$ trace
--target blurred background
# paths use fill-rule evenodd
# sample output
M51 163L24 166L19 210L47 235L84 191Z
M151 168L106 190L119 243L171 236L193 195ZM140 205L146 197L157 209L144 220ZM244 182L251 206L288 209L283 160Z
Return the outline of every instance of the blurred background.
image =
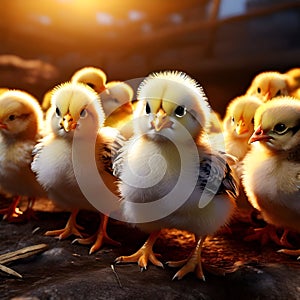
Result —
M84 66L96 66L107 72L108 80L127 80L147 76L150 72L171 69L175 69L184 71L201 83L213 108L222 115L228 102L234 97L243 94L257 73L269 70L284 72L293 67L300 67L300 0L143 0L22 0L1 0L0 21L0 87L18 88L30 92L41 101L45 92L60 82L67 81L75 71Z

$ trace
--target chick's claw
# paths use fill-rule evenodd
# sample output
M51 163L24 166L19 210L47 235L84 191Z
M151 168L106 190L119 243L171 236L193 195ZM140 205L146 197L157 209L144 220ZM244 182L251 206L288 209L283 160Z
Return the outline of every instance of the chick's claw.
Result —
M157 254L154 254L152 250L144 246L141 248L135 253L129 256L121 256L117 258L116 257L115 263L133 263L137 262L142 271L147 269L148 261L149 260L152 264L163 268L163 264L156 258Z
M76 223L76 218L78 211L76 210L77 211L72 212L71 216L70 216L65 228L56 230L48 231L44 234L47 236L53 236L58 237L59 240L63 240L72 235L78 236L82 238L83 236L80 230L83 230L84 228Z
M277 234L276 229L273 225L267 225L263 228L259 228L255 229L255 232L249 235L244 238L245 241L252 241L259 240L261 244L262 245L266 245L269 241L273 241L274 243L278 245L282 245L281 242L281 241Z

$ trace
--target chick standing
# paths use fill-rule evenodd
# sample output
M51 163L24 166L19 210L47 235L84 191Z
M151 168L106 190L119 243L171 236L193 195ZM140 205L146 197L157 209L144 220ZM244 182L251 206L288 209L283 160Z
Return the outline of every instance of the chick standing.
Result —
M252 238L261 239L264 243L270 238L279 245L289 245L287 238L287 234L289 230L300 231L300 184L299 186L300 169L300 102L292 97L285 96L262 105L257 111L255 115L255 131L249 141L251 143L256 142L254 146L244 159L244 170L243 181L249 200L254 207L260 211L264 219L269 225L262 229L256 231ZM285 231L280 240L277 235L276 228L284 228Z
M46 194L35 178L34 174L31 170L30 166L32 159L31 153L37 141L41 136L41 131L43 127L43 113L37 100L29 94L23 91L17 90L7 90L0 95L0 134L1 138L0 147L0 184L2 189L6 192L13 195L14 199L12 205L7 209L1 210L1 214L5 214L5 218L10 221L14 220L20 214L17 207L22 195L29 197L29 200L27 213L29 217L32 213L31 209L35 198L46 197ZM23 219L24 216L18 219Z
M116 262L138 262L139 266L145 269L149 260L158 267L163 265L155 256L152 248L162 228L175 228L194 232L198 240L197 245L188 259L178 262L168 262L171 267L183 266L173 277L180 279L187 273L195 271L199 278L204 279L201 262L201 249L206 236L212 234L229 221L234 208L234 196L237 188L225 157L211 149L206 142L205 131L208 127L210 110L205 96L200 86L185 73L175 71L150 74L140 85L138 91L138 104L135 112L134 127L134 135L122 149L114 164L114 169L120 179L119 187L122 198L121 204L123 213L126 220L131 223L135 223L143 231L150 233L150 236L144 245L133 255L117 257ZM154 205L157 199L158 206Z
M37 179L43 187L47 190L49 197L62 207L66 208L72 212L65 228L60 230L48 231L45 235L53 235L63 239L73 234L77 236L82 237L80 230L82 229L76 222L76 217L79 210L87 210L94 211L96 210L83 194L77 181L72 160L74 135L76 134L76 142L81 142L85 145L95 142L95 150L92 159L96 162L98 171L101 175L103 179L112 191L116 192L115 177L109 173L109 167L104 164L113 152L108 151L113 147L114 140L118 138L118 132L112 129L102 127L104 120L104 114L98 96L92 89L81 83L65 83L55 88L52 94L51 105L51 113L49 113L47 122L50 124L51 132L35 147L35 156L32 165L32 170L37 174ZM100 213L101 221L98 231L95 235L85 239L78 239L77 241L84 244L89 243L94 243L90 250L91 253L99 249L104 242L106 242L116 245L118 243L109 238L106 231L108 216ZM89 157L82 157L82 160L86 159L89 160ZM96 141L92 139L94 134L96 137ZM89 172L87 170L81 172Z
M248 95L254 95L261 99L262 101L266 102L270 100L275 97L286 95L288 95L288 78L289 78L287 74L282 74L278 72L274 71L267 71L269 72L264 72L257 75L253 80L251 84L246 93Z

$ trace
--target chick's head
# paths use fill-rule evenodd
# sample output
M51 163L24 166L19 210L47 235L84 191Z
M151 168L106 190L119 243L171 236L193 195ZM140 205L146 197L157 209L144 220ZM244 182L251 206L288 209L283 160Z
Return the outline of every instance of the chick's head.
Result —
M300 101L290 96L285 96L264 104L257 110L255 117L255 131L249 141L250 143L259 141L270 150L275 152L280 151L288 151L297 148L298 150L300 143Z
M29 139L33 140L37 138L37 135L41 129L43 120L43 114L40 106L38 102L34 97L27 93L23 91L17 90L8 90L0 95L0 131L3 136L20 139Z
M52 130L56 135L72 138L76 129L78 134L89 136L89 134L94 134L103 125L105 116L102 108L98 94L95 91L84 84L68 82L55 87L52 94L51 105L51 114L47 115L49 116Z
M225 118L224 119L224 129L235 137L240 138L250 137L254 130L254 116L257 109L263 102L255 96L248 95L244 95L236 98L231 102L227 109Z
M106 80L107 78L105 73L101 69L93 67L85 67L81 69L80 69L74 73L70 80L73 82L80 82L86 84L96 91L97 93L101 93L105 88Z
M133 89L127 83L118 81L112 81L106 84L106 90L102 92L100 96L102 104L106 117L108 117L114 114L119 115L128 114L132 114L133 110L132 105L133 93Z
M134 127L135 133L143 134L150 138L157 139L162 137L161 135L165 136L174 140L183 142L192 137L195 140L204 133L209 124L209 118L210 108L208 104L207 99L200 85L194 80L183 72L173 71L154 73L148 76L139 86L137 95L138 103L134 115ZM184 127L185 131L181 131Z
M276 72L264 72L257 75L253 80L248 90L247 89L247 94L252 95L259 97L262 101L266 102L270 100L275 97L283 96L284 95L288 95L288 85L287 81L288 79L287 75Z

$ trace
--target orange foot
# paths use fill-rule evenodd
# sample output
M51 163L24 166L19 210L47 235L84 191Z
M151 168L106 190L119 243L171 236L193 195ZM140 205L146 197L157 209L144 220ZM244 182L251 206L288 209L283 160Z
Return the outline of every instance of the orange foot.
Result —
M23 213L17 206L19 203L21 199L21 196L15 196L11 204L8 208L2 209L0 210L0 214L3 215L3 220L7 220L9 222L16 222L21 220L17 220L22 216Z
M48 231L44 234L47 236L53 236L58 237L59 240L61 240L65 239L70 236L73 235L77 236L82 237L82 235L79 230L83 230L83 227L79 226L76 222L76 218L79 211L77 209L72 212L70 217L69 218L65 227L65 228L57 230Z
M270 241L272 241L278 245L281 245L282 247L282 242L278 236L276 230L276 229L273 225L269 224L262 228L257 228L253 230L255 231L254 233L249 235L244 238L245 241L252 241L259 240L261 244L261 245L265 245Z
M171 267L181 267L181 269L176 273L172 279L173 280L177 278L177 279L181 279L187 274L191 272L195 272L197 277L202 280L205 281L205 277L203 273L201 258L202 245L206 237L204 237L199 239L195 248L187 259L179 261L171 261L167 262L167 265Z
M143 246L135 253L129 256L121 256L115 259L115 263L132 263L137 262L141 269L142 270L147 270L148 260L153 264L159 267L163 267L163 264L155 257L158 255L154 254L154 253L152 249L154 244L160 233L160 231L156 231L151 233L151 234Z
M90 255L101 248L103 244L109 244L115 246L120 246L120 243L112 239L108 236L107 231L108 216L101 214L100 213L101 219L101 221L98 229L96 233L93 235L87 238L82 238L76 239L72 242L78 242L81 244L93 244L89 252Z

